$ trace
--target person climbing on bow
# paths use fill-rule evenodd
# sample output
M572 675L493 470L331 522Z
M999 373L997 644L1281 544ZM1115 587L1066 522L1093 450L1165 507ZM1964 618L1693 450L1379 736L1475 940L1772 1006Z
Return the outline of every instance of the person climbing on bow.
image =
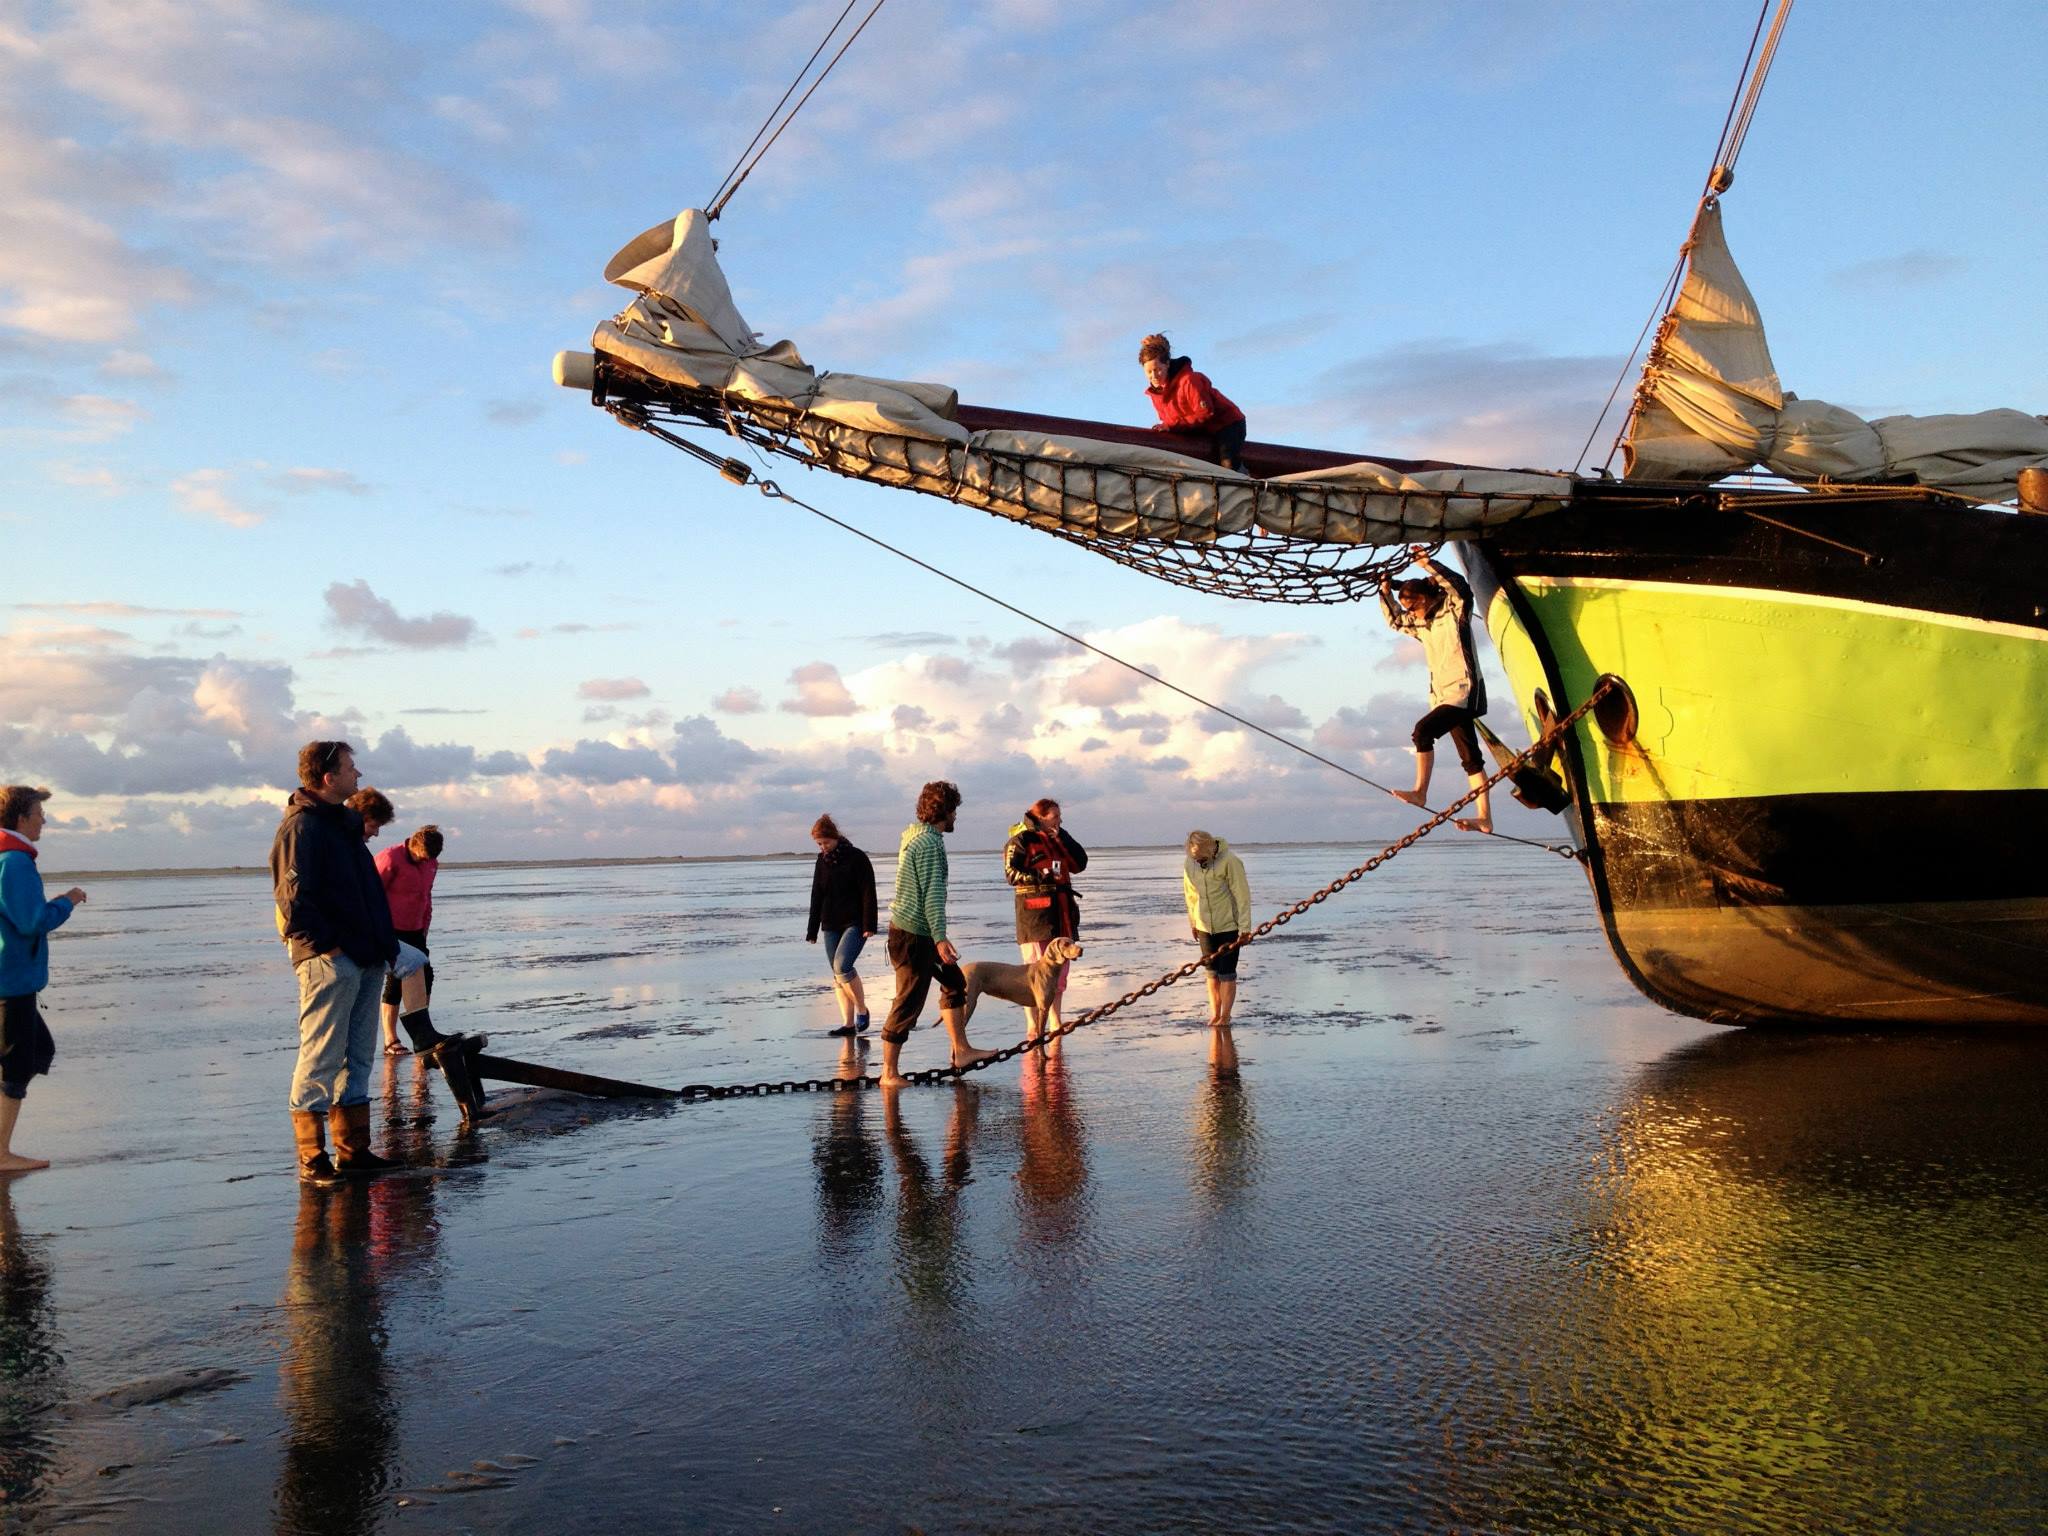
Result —
M1146 392L1159 418L1155 431L1208 436L1218 463L1228 469L1243 472L1242 451L1246 438L1246 418L1242 410L1216 389L1206 375L1194 370L1189 356L1173 357L1170 341L1157 332L1142 339L1138 356L1148 382Z
M1436 563L1429 546L1414 545L1409 553L1426 578L1405 580L1396 588L1384 574L1379 583L1380 598L1389 627L1418 640L1423 646L1430 677L1430 710L1416 722L1412 736L1418 766L1413 791L1394 790L1397 799L1425 809L1433 770L1435 741L1447 734L1452 738L1471 787L1478 791L1473 817L1454 819L1459 828L1484 834L1493 831L1484 767L1474 722L1487 710L1484 683L1470 627L1472 591L1463 578Z
M1034 802L1009 832L1004 855L1005 878L1015 891L1015 934L1024 963L1028 965L1042 956L1048 943L1055 938L1078 938L1078 895L1072 888L1072 875L1086 869L1088 857L1084 848L1063 828L1061 807L1047 796ZM1060 1008L1071 964L1060 965L1052 1003L1043 1022L1056 1033L1062 1026ZM1029 1032L1034 1039L1041 1031L1035 1018Z

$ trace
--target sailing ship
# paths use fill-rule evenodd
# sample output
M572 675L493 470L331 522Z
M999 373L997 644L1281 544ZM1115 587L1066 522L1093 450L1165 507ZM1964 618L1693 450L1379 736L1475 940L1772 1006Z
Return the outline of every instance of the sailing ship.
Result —
M620 250L605 274L636 297L554 372L615 416L747 481L752 470L683 434L705 428L805 465L982 509L1063 538L1157 578L1222 596L1331 604L1371 596L1414 541L1457 544L1532 742L1606 681L1599 704L1557 743L1558 807L1579 847L1610 946L1631 981L1666 1008L1720 1022L1833 1025L2048 1025L2048 732L2048 419L2017 411L1872 420L1782 390L1756 305L1726 245L1720 204L1733 175L1717 162L1630 411L1620 478L1383 458L1248 442L1241 472L1219 467L1202 441L1122 426L961 404L948 386L817 370L791 341L765 342L738 314L701 209L655 226Z

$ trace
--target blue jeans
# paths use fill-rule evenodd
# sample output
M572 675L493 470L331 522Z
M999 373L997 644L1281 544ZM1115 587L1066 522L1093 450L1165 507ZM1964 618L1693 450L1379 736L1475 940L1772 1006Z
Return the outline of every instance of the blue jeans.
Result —
M864 946L866 937L856 924L842 929L822 929L820 935L830 970L835 979L842 980L852 977L857 959Z
M300 1043L288 1106L293 1111L323 1112L338 1107L367 1103L370 1072L379 1032L378 1007L384 969L366 969L338 951L331 955L312 957L295 966L300 996Z

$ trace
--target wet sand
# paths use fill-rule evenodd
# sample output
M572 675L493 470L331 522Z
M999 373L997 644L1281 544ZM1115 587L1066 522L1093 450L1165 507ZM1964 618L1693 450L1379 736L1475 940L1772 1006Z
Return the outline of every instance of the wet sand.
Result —
M445 1090L408 1059L376 1071L378 1139L429 1166L358 1190L304 1196L292 1178L284 1096L293 1052L292 990L259 883L233 876L110 883L53 944L57 1074L34 1087L16 1142L58 1166L0 1183L0 1518L6 1529L903 1531L2029 1531L2048 1522L2048 1327L2038 1303L2048 1271L2048 1042L1992 1037L1794 1037L1722 1032L1664 1014L1631 992L1607 956L1576 868L1533 851L1471 843L1420 847L1246 954L1238 1026L1219 1051L1193 982L1073 1038L1056 1063L1005 1064L962 1088L625 1108L521 1093L479 1134L463 1136ZM835 1039L818 950L800 943L808 866L778 862L443 873L436 909L437 1022L489 1030L495 1052L653 1083L825 1076L866 1062ZM1189 953L1173 856L1115 853L1088 870L1076 1005L1112 996ZM1015 958L994 858L955 859L956 921L968 957ZM1259 908L1269 911L1359 860L1358 850L1294 848L1247 857ZM1020 1012L992 1002L973 1030L982 1045L1020 1036ZM935 1027L906 1046L906 1066L944 1059ZM861 964L878 1005L889 989L878 945Z

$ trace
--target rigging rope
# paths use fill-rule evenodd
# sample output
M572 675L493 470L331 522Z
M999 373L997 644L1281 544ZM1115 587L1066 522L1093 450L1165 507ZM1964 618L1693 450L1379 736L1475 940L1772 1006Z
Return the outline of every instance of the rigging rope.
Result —
M789 493L772 480L759 477L741 460L721 456L647 421L624 416L619 419L657 436L719 472L730 484L755 487L767 499L786 501L832 525L1136 675L1145 682L1161 686L1272 741L1360 783L1398 800L1402 798L1394 789L1111 652ZM1576 862L1578 850L1489 830L1485 835L1539 849Z
M1645 337L1676 301L1691 248L1692 236L1702 212L1732 185L1734 168L1744 144L1794 0L1763 0L1704 186L1673 269L1586 438L1573 467L1577 473L1643 347ZM1641 400L1631 406L1601 466L1601 474L1607 474L1628 433ZM1758 54L1758 41L1773 2L1779 7ZM1654 361L1657 346L1653 342L1650 356Z
M1555 723L1532 746L1501 766L1483 783L1359 865L1213 952L1230 953L1282 926L1371 873L1455 817L1457 812L1552 746L1608 693L1614 681L1602 678L1582 703ZM1106 1018L1190 976L1204 967L1207 957L1188 962L1060 1026L997 1051L965 1067L930 1068L903 1074L908 1084L929 1085L954 1080L1045 1047L1064 1036ZM855 1092L882 1086L878 1077L810 1078L732 1085L688 1084L675 1092L686 1101L762 1096L794 1092Z
M706 210L707 219L716 220L723 208L780 137L836 65L873 19L887 0L876 0L868 13L848 37L810 87L789 111L775 131L746 164L744 169L740 171L736 179L731 179L730 183ZM835 22L819 46L819 52L844 19L844 12L839 20ZM806 71L810 67L807 62Z
M847 4L777 102L764 119L752 138L706 201L707 208L717 203L742 165L774 121L783 106L808 74L812 66L859 0L847 0Z

